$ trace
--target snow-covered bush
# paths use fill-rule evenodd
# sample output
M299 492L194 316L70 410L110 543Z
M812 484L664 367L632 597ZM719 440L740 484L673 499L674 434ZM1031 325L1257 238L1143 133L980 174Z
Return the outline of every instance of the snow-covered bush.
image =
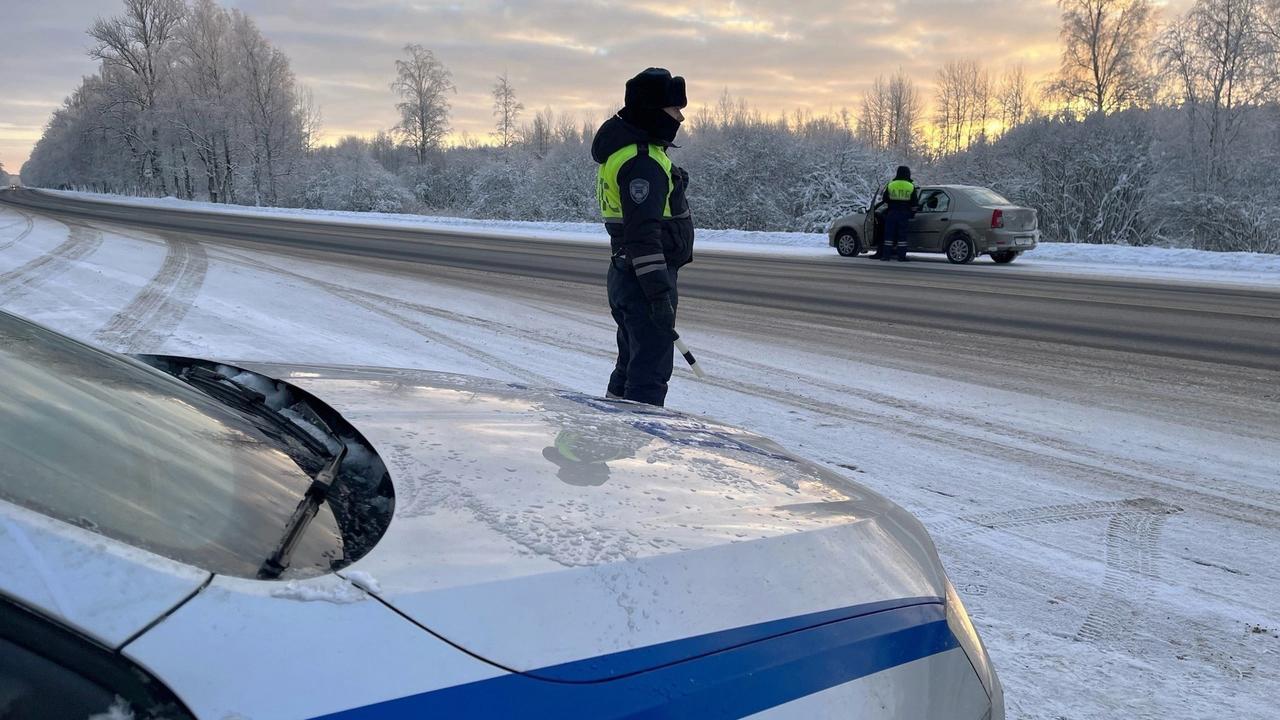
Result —
M328 148L315 152L304 164L303 177L296 203L306 208L389 213L405 212L413 207L413 195L401 185L397 177L373 160L368 151L367 144L358 139L347 138L335 148Z

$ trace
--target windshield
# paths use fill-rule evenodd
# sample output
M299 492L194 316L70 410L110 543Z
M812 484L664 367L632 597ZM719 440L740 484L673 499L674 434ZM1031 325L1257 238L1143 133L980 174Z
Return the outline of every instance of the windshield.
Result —
M98 350L0 311L0 498L110 537L213 572L251 578L274 549L289 518L311 480L286 454L268 444L257 428L244 417L173 378L126 357ZM342 556L331 512L315 520L295 554L294 567L326 568L324 557Z
M989 189L985 188L969 188L968 193L977 205L1013 205L1009 200Z

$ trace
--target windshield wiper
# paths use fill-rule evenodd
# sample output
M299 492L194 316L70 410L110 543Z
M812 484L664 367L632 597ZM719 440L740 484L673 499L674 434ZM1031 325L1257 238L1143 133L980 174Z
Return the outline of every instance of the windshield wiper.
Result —
M287 417L266 404L264 395L245 385L199 365L186 368L179 377L203 392L224 404L240 409L264 420L279 432L289 435L314 456L321 459L330 458L333 452ZM329 436L337 439L330 430Z
M289 565L291 554L309 523L315 517L336 481L339 468L347 452L346 444L342 444L338 453L319 471L286 524L284 535L272 555L264 561L258 572L259 579L277 579Z

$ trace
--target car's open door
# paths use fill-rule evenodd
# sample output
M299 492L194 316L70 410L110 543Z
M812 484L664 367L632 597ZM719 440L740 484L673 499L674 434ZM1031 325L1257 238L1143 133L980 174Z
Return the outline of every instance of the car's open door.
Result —
M884 195L885 187L880 187L870 200L864 220L862 231L865 246L868 250L878 248L883 240L883 229L881 225L879 216L883 211L881 199Z

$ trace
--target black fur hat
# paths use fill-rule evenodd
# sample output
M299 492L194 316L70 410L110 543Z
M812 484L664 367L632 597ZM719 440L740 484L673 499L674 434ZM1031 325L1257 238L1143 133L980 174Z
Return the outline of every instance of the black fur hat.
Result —
M683 108L687 106L685 79L680 76L673 77L667 69L651 67L638 74L626 82L625 99L625 106L634 109L659 109L669 107Z

